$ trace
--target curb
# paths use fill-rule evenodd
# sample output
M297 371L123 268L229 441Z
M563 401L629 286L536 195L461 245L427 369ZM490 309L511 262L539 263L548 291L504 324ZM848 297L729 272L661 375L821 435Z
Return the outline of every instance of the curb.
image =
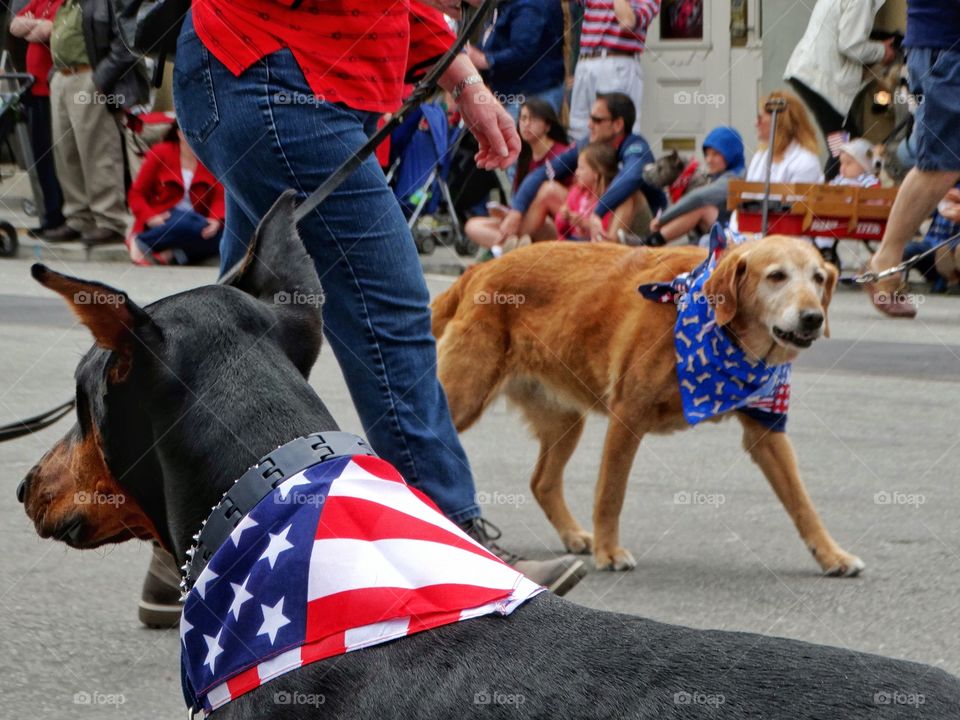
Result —
M71 263L100 262L130 263L125 245L121 243L92 247L89 252L79 241L52 243L28 236L24 230L19 229L19 248L16 257L22 259L32 258L37 261L52 260ZM460 257L451 248L439 247L432 254L419 256L424 273L458 277L474 262L474 258Z

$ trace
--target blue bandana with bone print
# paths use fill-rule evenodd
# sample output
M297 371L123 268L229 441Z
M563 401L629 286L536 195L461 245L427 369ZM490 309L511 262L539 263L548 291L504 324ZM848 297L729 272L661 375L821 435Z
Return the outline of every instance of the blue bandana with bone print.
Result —
M675 332L675 343L678 379L685 419L692 425L733 410L740 411L775 431L785 431L790 390L791 364L768 366L761 360L751 360L731 339L725 330L716 324L715 313L702 289L730 241L737 245L744 238L731 234L730 240L718 223L712 228L708 256L700 265L670 282L641 285L638 290L645 298L662 303L676 303L678 311Z

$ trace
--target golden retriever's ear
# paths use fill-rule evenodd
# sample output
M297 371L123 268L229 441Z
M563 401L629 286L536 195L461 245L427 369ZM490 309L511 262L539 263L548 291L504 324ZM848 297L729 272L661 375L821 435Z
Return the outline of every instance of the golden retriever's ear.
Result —
M822 305L824 316L824 337L830 337L828 308L832 298L833 293L838 283L838 269L831 263L826 263L825 268L827 276L824 285L822 301Z
M737 314L739 286L747 268L747 259L743 252L730 251L722 258L704 285L704 292L707 296L707 300L714 310L717 325L722 326L730 323Z

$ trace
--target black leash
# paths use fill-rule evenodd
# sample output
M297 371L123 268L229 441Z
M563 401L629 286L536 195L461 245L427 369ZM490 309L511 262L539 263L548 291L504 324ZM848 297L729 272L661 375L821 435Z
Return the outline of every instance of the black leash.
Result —
M76 404L75 397L42 414L6 425L0 427L0 442L11 440L39 431L55 423L71 411Z
M474 33L479 29L498 0L484 0L479 8L463 6L461 12L461 25L455 42L420 82L398 111L353 155L347 160L299 205L294 212L295 221L299 222L322 202L354 172L358 169L403 120L409 112L417 107L433 93L441 75L446 71ZM73 409L76 398L72 399L40 415L0 427L0 442L11 440L44 428L56 422ZM227 283L239 273L245 263L245 258L225 273L219 282Z
M479 29L497 0L484 0L483 4L475 9L462 5L461 14L462 22L455 42L431 70L419 83L398 111L353 155L347 160L298 206L294 213L295 222L299 222L322 202L348 177L362 165L376 149L400 124L409 112L419 106L433 93L441 75L446 71L474 33Z

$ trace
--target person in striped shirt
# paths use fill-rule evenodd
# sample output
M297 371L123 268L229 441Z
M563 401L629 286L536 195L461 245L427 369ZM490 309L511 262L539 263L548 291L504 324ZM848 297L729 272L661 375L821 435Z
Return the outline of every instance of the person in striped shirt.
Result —
M647 29L660 9L660 0L581 0L584 7L584 16L581 30L579 59L575 70L569 119L571 137L580 142L587 134L590 110L598 94L620 92L630 97L637 110L632 132L640 135L640 113L643 90L643 79L640 59L645 47Z

